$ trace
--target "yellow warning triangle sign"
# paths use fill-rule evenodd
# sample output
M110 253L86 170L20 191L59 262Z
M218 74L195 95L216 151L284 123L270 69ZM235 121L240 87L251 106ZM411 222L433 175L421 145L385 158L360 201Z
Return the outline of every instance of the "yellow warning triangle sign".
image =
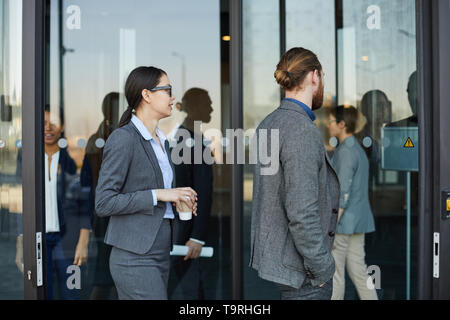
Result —
M408 137L408 139L405 144L404 147L405 148L413 148L415 147L410 137Z

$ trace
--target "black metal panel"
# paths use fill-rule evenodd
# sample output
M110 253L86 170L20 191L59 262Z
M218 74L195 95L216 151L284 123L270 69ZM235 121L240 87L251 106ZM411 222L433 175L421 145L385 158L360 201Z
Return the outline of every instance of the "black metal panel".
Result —
M339 30L343 29L343 0L335 0L334 4L335 14L335 48L336 74L335 79L336 89L335 106L337 106L339 102L339 87L338 85L340 80L339 77L340 70L339 59L339 47L338 34Z
M450 188L450 154L449 150L450 130L448 125L450 96L448 85L450 81L450 39L447 34L450 29L450 0L417 0L417 30L418 64L419 134L420 162L419 183L419 213L418 299L450 299L450 274L445 271L450 269L450 220L442 220L442 191ZM440 274L438 279L433 277L433 232L440 233Z
M286 0L280 0L279 5L279 9L280 31L280 59L284 54L287 50L286 29ZM283 89L281 87L280 92L280 98L281 100L285 98L285 93Z
M44 198L43 145L43 117L45 74L44 65L45 49L44 34L44 22L45 0L34 0L32 1L23 1L23 59L22 63L23 71L22 77L23 81L22 104L22 140L23 150L22 161L23 195L23 225L24 265L25 275L24 284L25 299L45 299L45 288L36 286L36 232L45 232L43 224L44 203L42 199ZM28 270L31 275L31 280L28 280ZM46 248L44 242L42 248Z
M441 206L442 202L441 197L442 191L450 189L450 127L448 124L450 117L450 92L449 88L450 78L450 39L449 35L450 25L450 0L439 0L437 1L431 1L433 4L432 12L433 32L434 39L432 45L433 51L433 107L436 111L433 126L435 128L434 137L436 148L434 153L435 159L434 163L437 167L434 176L440 178L435 182L436 189L433 190L434 196L434 207L433 211L435 222L434 232L440 232L440 278L434 280L434 299L450 299L450 262L450 220L446 220L442 219L441 212L443 208Z
M431 48L432 30L431 2L427 0L417 0L416 5L417 17L416 15L417 45L418 53L417 57L418 71L418 105L419 135L419 219L418 223L419 229L418 260L418 278L417 299L430 299L432 295L432 241L433 237L432 226L433 165L433 134L432 130L433 118L432 110L431 106L433 101L431 76L432 72L432 52Z
M286 0L280 0L279 5L279 9L280 29L280 58L285 53L287 49L286 34Z
M231 129L243 129L243 65L242 18L242 0L230 0L230 34L231 38L230 57L230 78L231 100ZM243 298L243 201L243 165L237 163L237 152L234 152L235 156L232 168L232 197L231 236L232 280L232 299L238 300ZM237 144L238 148L241 142Z

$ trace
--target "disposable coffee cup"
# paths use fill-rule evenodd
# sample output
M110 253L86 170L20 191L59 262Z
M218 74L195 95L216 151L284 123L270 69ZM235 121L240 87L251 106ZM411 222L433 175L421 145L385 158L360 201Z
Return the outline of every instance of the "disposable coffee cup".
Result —
M179 216L180 220L186 221L187 220L191 220L192 218L192 209L187 205L183 202L180 202L178 206L177 207L177 211L179 212Z
M191 220L192 218L192 212L179 212L179 216L180 220L187 221L187 220Z

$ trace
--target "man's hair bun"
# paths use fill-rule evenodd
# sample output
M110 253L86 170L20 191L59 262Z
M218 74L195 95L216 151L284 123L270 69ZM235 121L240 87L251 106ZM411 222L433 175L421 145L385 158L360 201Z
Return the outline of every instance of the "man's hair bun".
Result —
M298 87L301 87L305 79L309 72L317 70L321 73L322 67L316 55L312 51L302 48L293 48L284 54L277 66L277 69L274 74L277 83L285 90L291 90Z

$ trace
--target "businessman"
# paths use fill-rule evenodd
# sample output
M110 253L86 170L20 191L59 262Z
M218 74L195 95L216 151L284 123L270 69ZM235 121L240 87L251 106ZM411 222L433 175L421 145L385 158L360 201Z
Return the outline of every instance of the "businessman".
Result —
M340 189L338 179L324 148L319 130L314 124L315 116L312 111L322 107L324 87L322 66L314 53L303 48L293 48L282 57L275 73L276 80L285 91L285 98L278 109L265 118L258 128L256 134L259 146L266 144L268 150L279 150L280 169L272 175L265 172L263 163L258 158L254 174L252 218L251 229L251 246L250 267L256 269L261 278L276 283L280 289L282 300L330 300L332 295L332 280L335 270L335 263L331 253L338 215ZM276 131L280 137L276 140L277 146L273 146L272 136ZM267 132L267 139L261 140L266 136L263 131Z

